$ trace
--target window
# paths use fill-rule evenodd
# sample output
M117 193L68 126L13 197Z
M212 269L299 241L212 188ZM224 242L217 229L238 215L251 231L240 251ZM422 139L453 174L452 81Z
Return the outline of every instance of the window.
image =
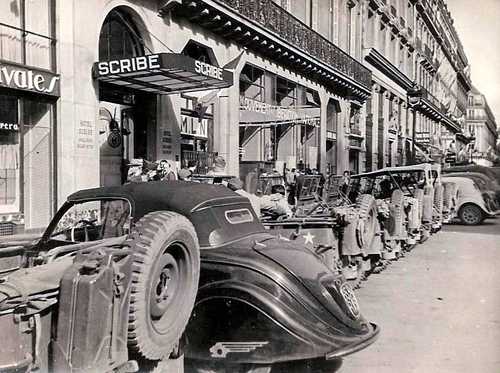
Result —
M63 215L50 235L51 239L70 242L86 242L123 236L129 233L130 225L130 205L128 201L119 199L109 199L111 200L88 201L72 205Z
M18 117L18 100L16 96L0 95L0 122L3 128L0 131L0 212L10 212L19 211L20 200L19 189L19 177L20 167L19 163L20 141L20 129Z
M295 106L297 98L297 84L293 82L286 79L280 77L276 77L275 92L275 101L277 105L284 106Z
M253 217L251 213L248 209L240 209L236 210L231 210L225 211L225 216L227 220L230 224L238 224L251 222L253 221Z
M0 59L19 63L50 70L55 70L54 51L53 27L55 21L53 16L54 4L54 0L5 0L0 2L0 23L4 24L0 26Z
M38 98L34 100L23 98L10 94L0 94L0 213L13 213L24 212L26 216L25 228L38 228L45 227L50 219L52 207L51 188L53 179L52 172L52 148L53 104Z
M263 102L265 101L264 70L258 68L250 64L246 64L243 69L240 75L240 95L254 100Z
M99 38L99 60L102 61L120 59L144 55L143 42L138 31L135 27L133 22L127 14L116 10L108 14L103 24Z

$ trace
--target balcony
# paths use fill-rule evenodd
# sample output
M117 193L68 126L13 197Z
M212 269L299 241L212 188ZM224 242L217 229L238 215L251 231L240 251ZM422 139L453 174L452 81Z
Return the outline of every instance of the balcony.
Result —
M168 0L159 13L164 13L171 9L174 15L184 17L229 39L271 59L285 65L315 80L330 84L335 88L349 90L349 94L358 95L363 98L369 97L371 90L371 72L360 63L338 47L303 23L271 0Z
M460 123L459 124L451 118L446 115L444 111L445 108L436 97L423 87L419 87L409 92L408 93L410 105L420 111L425 113L431 117L435 120L444 124L452 133L456 133L461 131Z

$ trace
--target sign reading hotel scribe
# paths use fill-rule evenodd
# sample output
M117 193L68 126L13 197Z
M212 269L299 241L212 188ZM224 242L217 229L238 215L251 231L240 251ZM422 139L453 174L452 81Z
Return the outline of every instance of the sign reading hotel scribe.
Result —
M46 71L36 70L2 62L0 65L0 87L4 86L5 87L54 96L59 96L59 80L60 80L59 76Z
M101 82L112 84L125 88L159 94L170 94L182 92L197 91L226 88L233 85L233 74L229 71L202 61L197 60L186 55L177 53L160 53L121 59L95 62L93 66L93 77Z

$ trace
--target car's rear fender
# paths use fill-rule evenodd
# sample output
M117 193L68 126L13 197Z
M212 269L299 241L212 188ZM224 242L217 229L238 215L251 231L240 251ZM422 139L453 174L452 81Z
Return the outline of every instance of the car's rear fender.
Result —
M229 362L264 363L268 364L280 361L297 360L326 356L329 352L358 342L362 342L371 336L369 324L362 321L362 327L357 331L350 329L331 316L327 320L306 304L299 301L300 296L308 297L306 293L294 297L282 289L268 277L254 273L246 281L233 279L214 282L200 288L194 310L186 331L188 343L186 357L205 360L225 360Z

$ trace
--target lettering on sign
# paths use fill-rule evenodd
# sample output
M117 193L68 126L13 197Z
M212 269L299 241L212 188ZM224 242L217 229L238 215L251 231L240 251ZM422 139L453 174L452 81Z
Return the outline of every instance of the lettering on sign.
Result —
M45 93L52 94L56 92L57 84L60 78L58 76L54 76L16 67L4 65L5 66L0 65L0 84L8 87Z
M116 74L134 72L156 69L158 69L161 67L160 62L160 56L156 54L154 55L141 56L127 59L115 60L99 62L97 67L99 76L104 76L112 74Z
M223 69L197 60L195 62L195 72L218 80L223 80Z
M272 116L281 121L297 123L302 123L313 126L318 126L320 117L310 115L280 106L258 101L240 95L240 110L255 112Z
M167 155L173 154L172 153L172 138L171 131L167 130L163 130L162 132L161 143L161 148L162 154Z
M4 130L8 130L17 131L19 130L19 125L14 123L10 123L0 122L0 129Z

